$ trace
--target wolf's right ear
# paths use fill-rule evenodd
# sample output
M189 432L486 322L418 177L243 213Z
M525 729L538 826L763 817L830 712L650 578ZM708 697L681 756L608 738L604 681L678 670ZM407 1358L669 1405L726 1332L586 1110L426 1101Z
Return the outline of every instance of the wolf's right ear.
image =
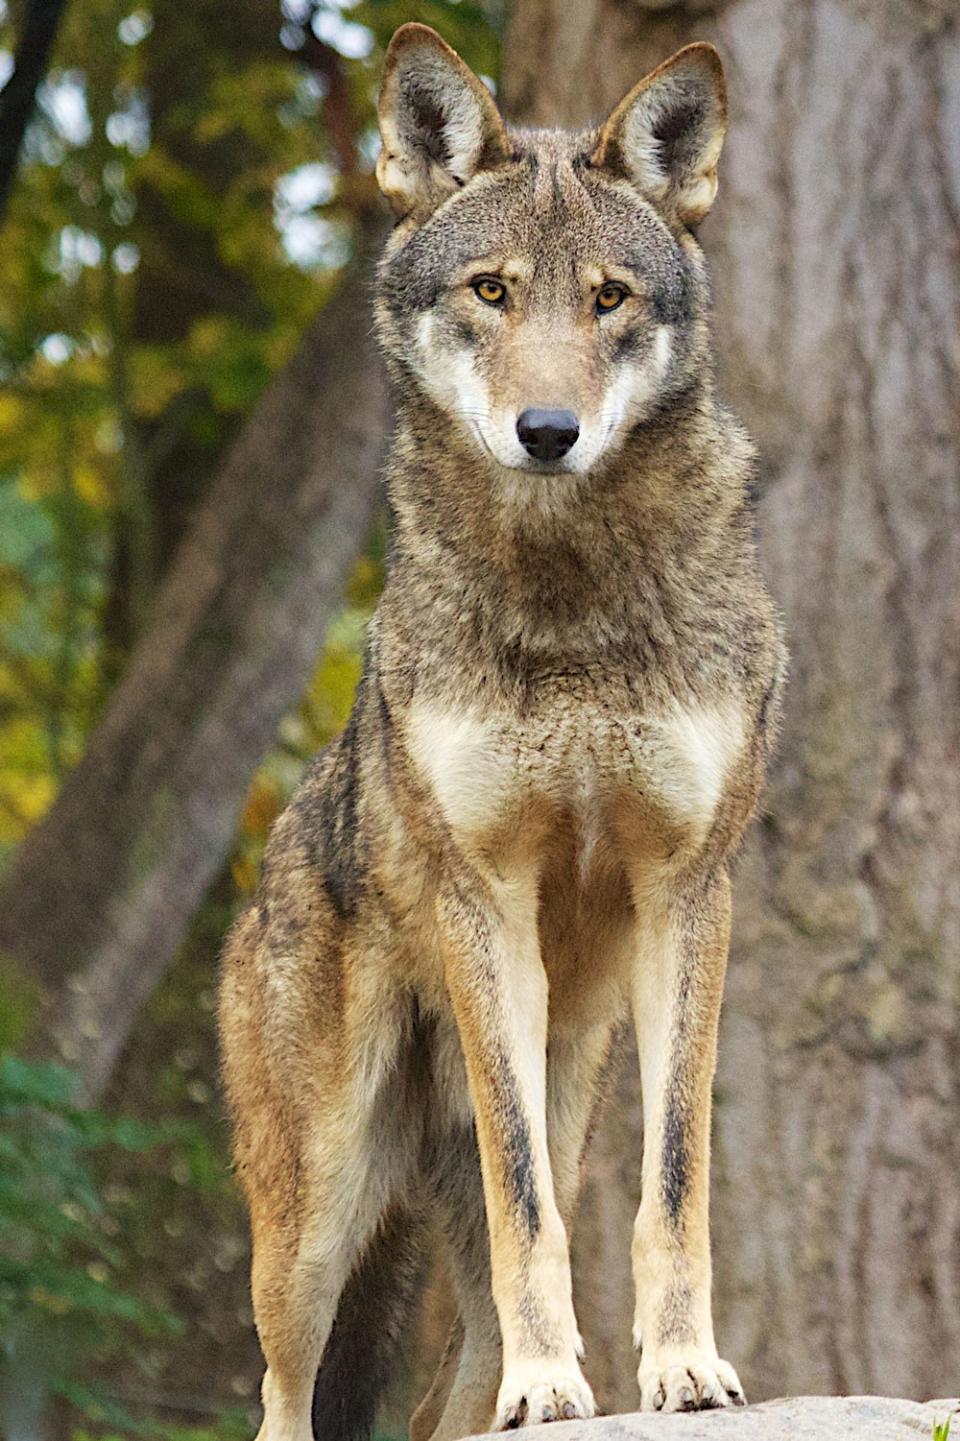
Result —
M717 167L727 124L727 104L722 62L714 46L704 43L689 44L639 82L618 105L601 130L592 163L630 180L644 193L674 213L685 225L694 226L708 213L717 192Z
M387 52L379 103L382 150L377 166L377 181L399 215L425 219L453 191L467 182L478 170L500 163L511 153L504 124L490 93L450 46L430 27L412 22L396 30Z

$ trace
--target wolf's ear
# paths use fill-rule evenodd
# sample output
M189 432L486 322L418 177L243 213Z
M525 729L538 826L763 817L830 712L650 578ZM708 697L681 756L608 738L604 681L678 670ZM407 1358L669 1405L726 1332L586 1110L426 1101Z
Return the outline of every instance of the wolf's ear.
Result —
M477 171L505 160L510 150L503 122L489 91L435 31L423 24L409 23L396 30L387 52L379 104L379 120L383 146L376 170L380 187L399 214L425 219L452 191L466 183Z
M628 179L654 200L673 210L682 223L694 226L708 213L717 191L717 167L727 123L726 92L721 58L712 45L699 43L688 45L639 82L619 104L601 130L592 162Z

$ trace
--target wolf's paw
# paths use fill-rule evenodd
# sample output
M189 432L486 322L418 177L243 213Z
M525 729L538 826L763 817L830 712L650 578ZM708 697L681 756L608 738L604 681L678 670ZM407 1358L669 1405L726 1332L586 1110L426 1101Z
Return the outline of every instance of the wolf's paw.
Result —
M669 1412L704 1410L746 1405L746 1400L736 1372L728 1363L706 1352L696 1351L686 1356L672 1355L668 1364L659 1364L655 1356L648 1362L641 1360L638 1377L641 1394L641 1410Z
M496 1429L503 1430L560 1420L585 1419L594 1416L596 1407L591 1389L576 1366L552 1365L548 1362L534 1361L512 1369L504 1375L497 1402Z

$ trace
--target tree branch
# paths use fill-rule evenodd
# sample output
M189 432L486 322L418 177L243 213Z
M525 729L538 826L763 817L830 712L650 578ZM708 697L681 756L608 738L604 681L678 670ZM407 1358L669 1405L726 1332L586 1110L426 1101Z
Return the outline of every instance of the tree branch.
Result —
M361 218L356 260L288 366L271 384L216 477L156 599L153 618L84 755L49 813L25 841L0 890L0 951L13 956L45 987L49 1000L36 1049L78 1066L86 1100L99 1094L142 1006L171 959L203 894L225 858L251 774L272 742L280 718L305 688L352 564L364 542L377 495L377 467L385 419L384 395L366 308L357 302L380 226Z
M36 92L47 66L66 0L33 0L28 9L22 35L16 52L14 70L0 94L0 220L2 220L10 190L14 181L21 144L34 107Z

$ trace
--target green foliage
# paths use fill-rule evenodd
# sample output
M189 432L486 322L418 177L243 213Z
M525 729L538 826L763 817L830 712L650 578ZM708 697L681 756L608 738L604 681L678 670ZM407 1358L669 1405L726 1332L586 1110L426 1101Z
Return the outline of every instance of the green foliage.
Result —
M66 1068L28 1063L9 1055L0 1060L0 1325L7 1369L15 1375L33 1373L46 1389L76 1401L83 1367L90 1354L115 1355L136 1335L172 1334L179 1328L174 1316L118 1285L116 1272L122 1257L122 1235L111 1208L105 1203L96 1180L95 1162L107 1149L141 1152L172 1140L172 1133L128 1118L114 1118L95 1110L81 1110L72 1105L73 1078Z
M36 982L26 975L21 966L10 957L0 956L0 1056L21 1044L37 1011L40 997L40 989Z
M167 1345L184 1331L182 1322L166 1306L147 1296L147 1281L130 1264L139 1244L139 1209L121 1187L102 1183L101 1175L115 1173L120 1155L136 1167L160 1159L201 1196L223 1184L223 1174L200 1127L181 1121L153 1124L72 1105L74 1078L66 1068L28 1063L9 1055L0 1060L0 1334L4 1339L0 1373L0 1429L10 1409L10 1392L35 1393L38 1412L48 1396L59 1396L77 1420L76 1440L105 1434L158 1441L238 1441L250 1426L243 1411L226 1411L202 1428L132 1415L128 1402L95 1376L112 1377L118 1364L152 1344Z
M932 1441L949 1441L949 1437L951 1428L951 1417L949 1417L943 1422L933 1422Z
M79 1110L71 1104L72 1078L68 1070L50 1065L32 1065L8 1055L0 1063L0 1232L0 1324L8 1327L33 1308L76 1319L89 1336L89 1325L103 1317L116 1317L149 1328L173 1323L110 1285L110 1269L117 1251L104 1224L104 1206L98 1194L88 1158L99 1148L111 1145L138 1152L170 1137L129 1118L113 1119L95 1110Z
M262 1368L250 1313L248 1226L242 1200L231 1179L222 1101L217 1087L217 1053L214 1019L216 954L235 907L235 894L228 874L221 878L195 920L186 944L151 1001L112 1085L106 1106L129 1108L149 1122L184 1130L191 1142L139 1153L115 1151L99 1166L102 1192L112 1203L126 1243L118 1277L125 1288L183 1317L185 1329L181 1336L143 1336L132 1355L118 1366L91 1358L88 1377L146 1420L206 1421L245 1406L247 1439L256 1432L256 1401Z
M144 1420L135 1418L126 1409L83 1387L68 1388L68 1398L75 1410L83 1416L84 1422L72 1429L72 1441L249 1441L250 1423L247 1414L240 1410L221 1412L204 1425L186 1425L149 1418Z

